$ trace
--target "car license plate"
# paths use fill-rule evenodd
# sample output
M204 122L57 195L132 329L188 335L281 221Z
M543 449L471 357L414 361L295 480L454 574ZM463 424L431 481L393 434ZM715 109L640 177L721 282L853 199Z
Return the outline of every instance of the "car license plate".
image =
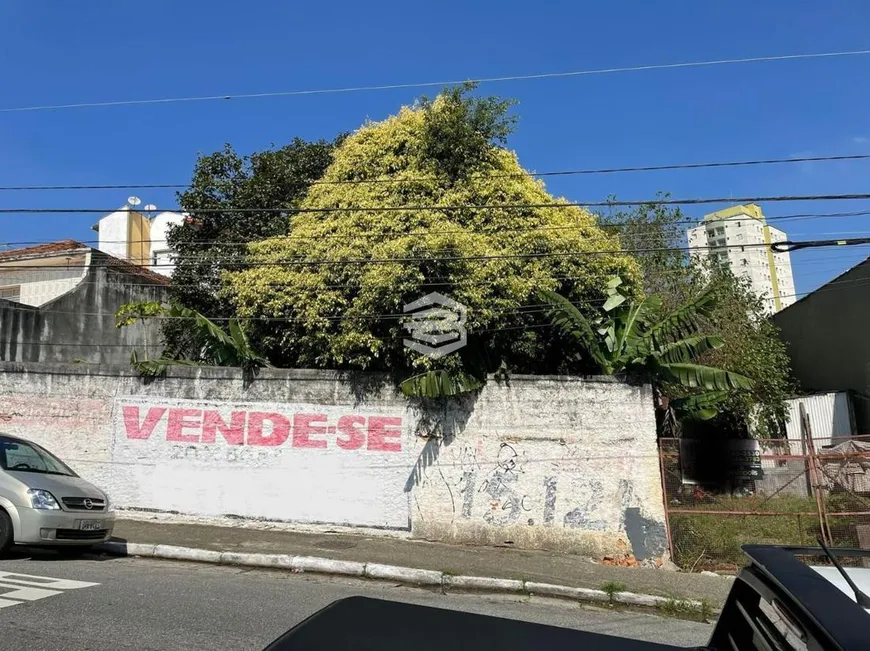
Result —
M103 529L103 525L102 521L88 520L83 520L80 524L80 530L85 531L98 531Z

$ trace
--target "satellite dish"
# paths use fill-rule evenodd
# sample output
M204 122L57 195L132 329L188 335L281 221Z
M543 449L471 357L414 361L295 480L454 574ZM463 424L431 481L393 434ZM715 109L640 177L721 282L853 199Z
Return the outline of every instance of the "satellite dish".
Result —
M141 202L141 199L135 196L131 196L127 198L127 203L132 207L138 206Z
M143 210L146 212L153 212L157 210L157 206L154 204L148 204L144 206Z

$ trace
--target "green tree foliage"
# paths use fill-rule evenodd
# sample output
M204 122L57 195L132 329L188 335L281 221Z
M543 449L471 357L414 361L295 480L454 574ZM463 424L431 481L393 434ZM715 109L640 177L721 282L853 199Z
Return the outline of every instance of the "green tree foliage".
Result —
M420 108L424 113L420 138L421 159L428 162L432 173L445 176L454 182L480 169L482 164L488 167L498 166L497 151L492 145L505 145L516 124L516 117L508 114L510 107L515 104L515 100L504 100L493 97L481 98L468 95L474 88L473 84L468 83L444 91L435 101L425 97L420 100Z
M629 255L586 252L619 250L619 239L602 231L592 214L577 207L475 208L500 204L550 204L558 201L521 168L514 153L498 146L512 128L507 102L494 98L475 98L467 87L423 102L383 121L364 125L339 146L321 184L313 185L299 208L306 210L291 217L290 236L274 237L249 245L250 267L227 275L227 295L236 303L240 316L253 319L257 339L272 362L284 366L423 372L445 370L456 380L445 384L443 376L427 375L413 391L425 393L425 386L462 391L499 365L518 372L554 372L562 369L566 358L550 344L553 337L534 293L538 287L558 291L584 307L602 303L607 278L617 273L625 279L629 294L638 291L638 265ZM467 306L469 342L463 350L435 361L404 348L403 306L436 290ZM357 210L353 207L381 207L385 210ZM447 210L438 206L469 206Z
M759 438L779 437L787 412L784 400L794 395L796 389L791 373L790 360L778 329L768 317L762 300L755 295L746 279L735 276L725 269L714 268L709 271L709 282L716 295L716 306L707 319L705 326L719 335L725 343L721 348L705 353L702 359L707 363L723 366L752 378L754 382L751 389L730 393L715 424L720 430L745 433L748 429Z
M690 265L685 249L686 245L685 234L686 224L689 220L679 207L652 202L627 208L617 207L606 210L601 217L602 225L606 230L619 236L624 247L638 260L643 276L643 288L646 295L660 297L667 308L674 307L685 298L683 288L688 278L693 279L695 273ZM668 199L671 195L659 192L658 199Z
M304 196L311 184L320 178L331 161L335 143L323 141L309 142L296 138L287 145L242 157L228 144L218 151L198 158L189 188L178 194L179 204L189 216L183 223L170 229L168 243L178 255L171 286L172 301L213 318L233 316L233 308L221 293L221 273L236 268L247 252L245 246L247 242L289 233L288 214ZM170 345L177 345L185 333L172 321L165 324L164 333ZM286 208L287 212L265 211L243 212L232 208L247 210L262 208Z
M620 290L622 282L618 276L607 281L608 297L598 316L590 319L579 310L566 298L552 291L541 290L541 298L552 306L548 312L555 328L579 345L581 351L594 365L596 371L608 375L635 374L652 383L658 390L679 388L683 398L674 405L687 417L709 419L717 414L716 407L733 389L750 389L753 383L748 377L696 362L705 352L719 349L725 344L719 337L701 333L700 320L710 315L715 306L716 297L713 291L707 291L673 310L663 312L661 300L655 296L633 301Z

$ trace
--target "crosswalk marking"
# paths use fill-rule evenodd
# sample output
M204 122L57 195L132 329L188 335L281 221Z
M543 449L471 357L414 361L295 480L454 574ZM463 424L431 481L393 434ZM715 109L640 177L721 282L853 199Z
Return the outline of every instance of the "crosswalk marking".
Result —
M0 572L0 609L18 605L24 602L34 601L61 594L65 591L97 586L98 583L80 581L7 572Z

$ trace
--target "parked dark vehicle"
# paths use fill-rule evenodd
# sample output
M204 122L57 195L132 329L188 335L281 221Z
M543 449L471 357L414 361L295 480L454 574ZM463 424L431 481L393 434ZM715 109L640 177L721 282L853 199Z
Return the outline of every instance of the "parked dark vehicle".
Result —
M707 646L698 649L723 651L870 651L870 600L865 593L870 589L870 567L843 569L834 557L854 556L870 559L869 550L836 550L830 553L822 549L748 545L743 548L750 562L737 576ZM479 651L492 649L500 651L673 651L679 647L469 613L353 596L333 603L294 627L264 651ZM798 556L829 559L831 566L807 565Z

